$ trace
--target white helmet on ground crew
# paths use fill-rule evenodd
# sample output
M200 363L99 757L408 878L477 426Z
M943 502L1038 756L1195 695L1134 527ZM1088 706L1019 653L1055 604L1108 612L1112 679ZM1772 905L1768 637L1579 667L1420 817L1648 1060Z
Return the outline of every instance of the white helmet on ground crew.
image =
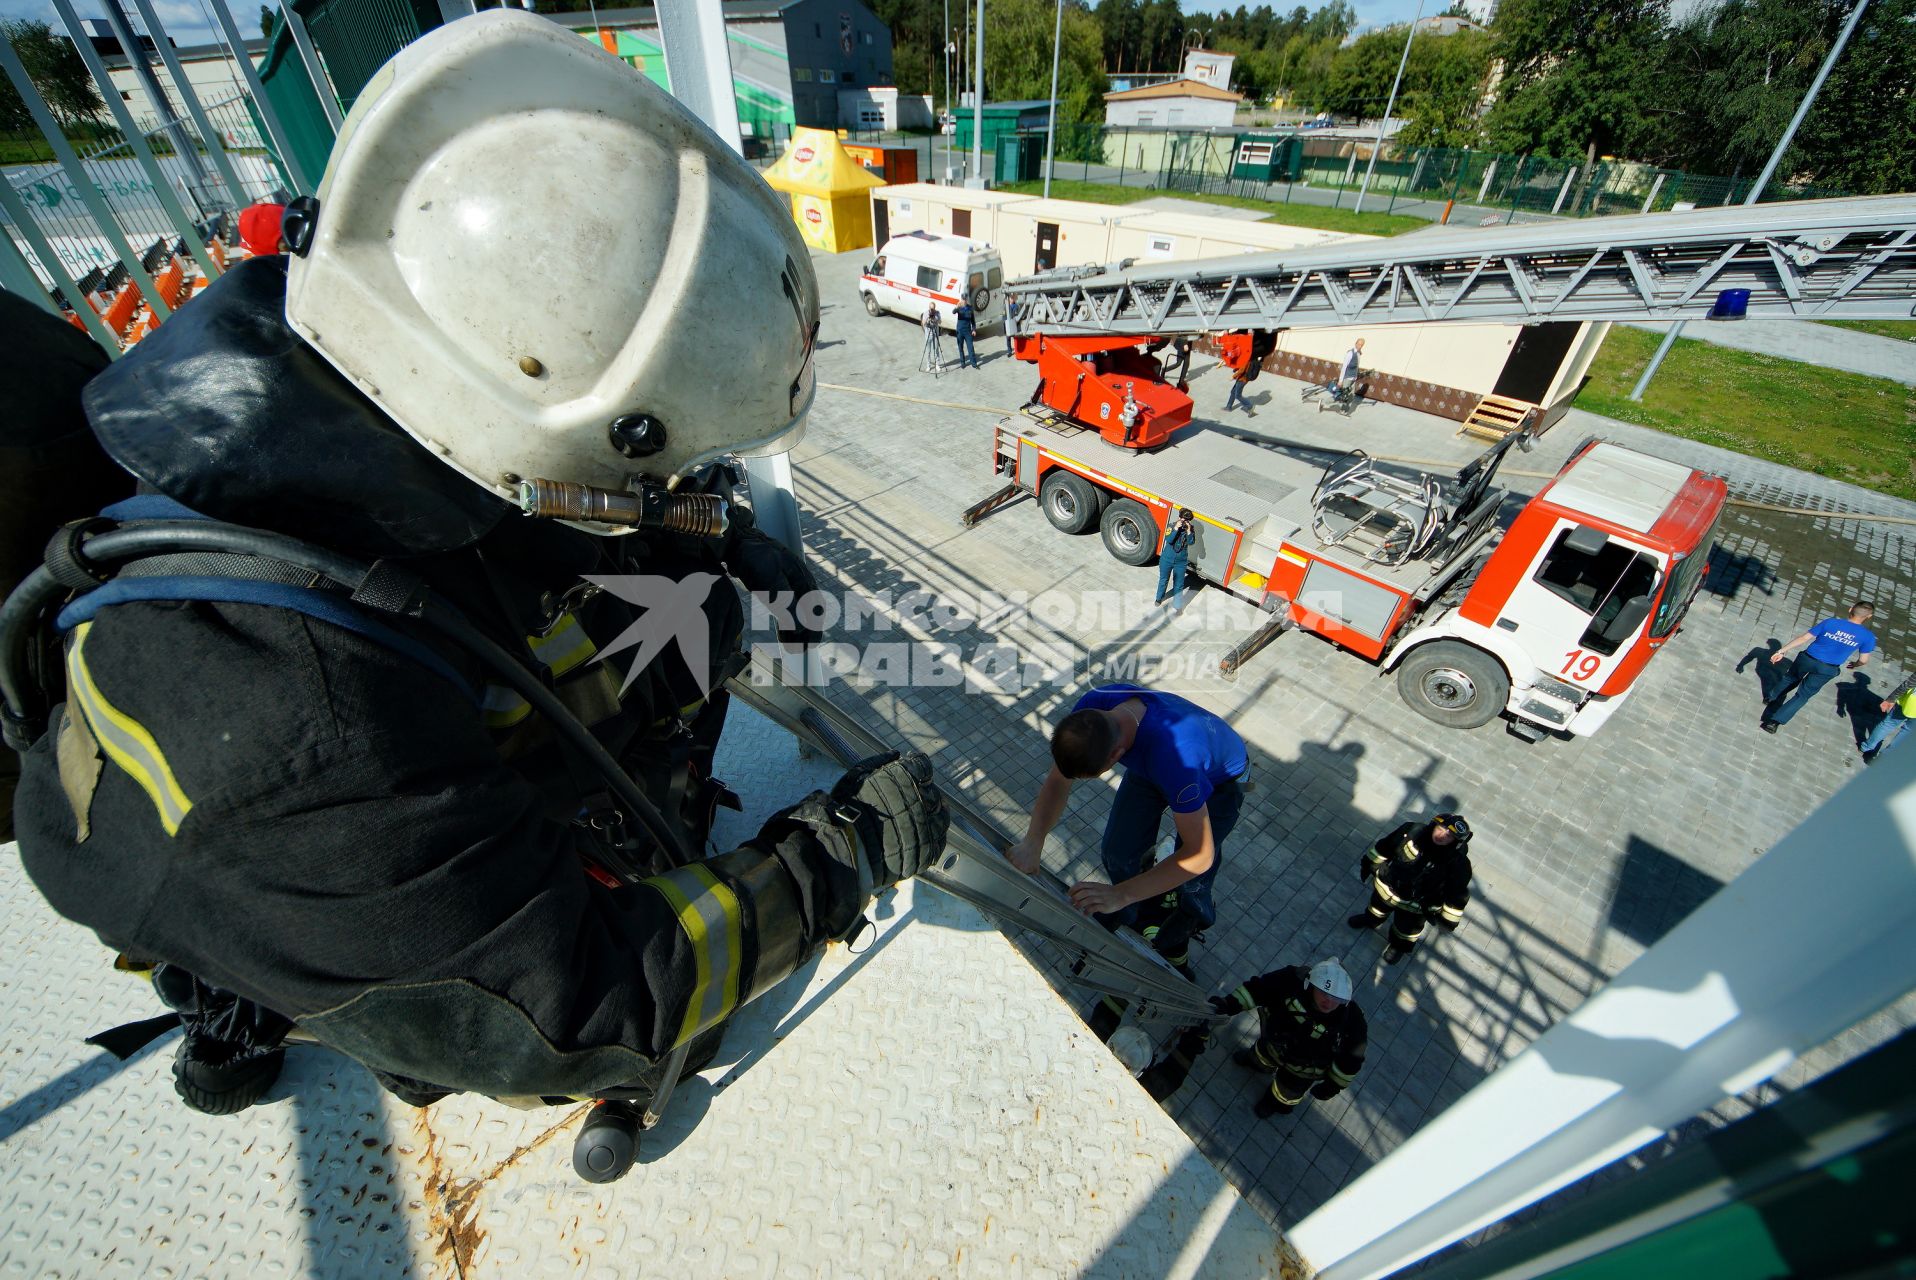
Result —
M1309 985L1341 1002L1350 1000L1352 993L1352 983L1349 975L1337 959L1329 958L1319 962L1310 971L1308 977Z
M513 9L468 16L430 32L397 54L366 84L335 141L310 242L290 259L286 317L297 332L415 438L473 481L513 500L521 480L548 479L623 493L645 476L670 483L719 456L776 453L796 444L815 391L811 361L819 304L815 274L786 207L751 167L680 104L633 69L560 25Z

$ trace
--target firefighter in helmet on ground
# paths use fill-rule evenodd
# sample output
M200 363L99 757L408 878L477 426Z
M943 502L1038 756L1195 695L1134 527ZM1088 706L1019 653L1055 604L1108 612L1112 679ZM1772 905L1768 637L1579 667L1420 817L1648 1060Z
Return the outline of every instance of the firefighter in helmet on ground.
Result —
M24 865L54 907L143 965L187 1029L174 1066L179 1093L205 1112L243 1109L271 1086L291 1024L364 1064L401 1097L421 1105L449 1092L642 1098L680 1064L710 1056L724 1020L854 927L872 896L938 857L949 821L923 755L873 760L776 815L743 847L705 858L713 808L729 799L710 771L743 632L738 590L806 590L803 561L727 507L729 456L791 448L813 397L818 285L786 209L739 156L662 91L576 35L528 14L498 10L443 26L402 51L354 105L317 198L287 211L288 255L241 262L84 390L92 430L141 491L62 539L46 569L64 590L42 610L37 663L8 665L9 738L25 753L17 816ZM203 549L110 563L85 551L108 526L157 538L209 538ZM356 588L311 569L328 555L371 567ZM29 677L47 711L23 716Z
M1252 1048L1237 1051L1232 1058L1238 1065L1269 1076L1269 1086L1259 1094L1253 1110L1260 1119L1290 1113L1309 1094L1329 1101L1351 1084L1363 1065L1367 1047L1367 1027L1363 1013L1352 1000L1351 978L1336 959L1328 958L1311 967L1289 966L1256 977L1211 1001L1213 1009L1225 1018L1255 1009L1259 1019L1259 1035ZM1169 1054L1140 1077L1150 1095L1161 1101L1182 1086L1194 1062L1210 1044L1213 1028L1203 1025L1183 1031Z
M1427 921L1434 921L1448 932L1457 929L1469 900L1472 870L1468 852L1472 829L1460 814L1440 814L1423 824L1403 823L1376 841L1360 858L1360 879L1371 883L1372 891L1365 911L1350 917L1346 924L1356 929L1375 929L1394 916L1385 961L1393 964L1407 956L1424 933Z

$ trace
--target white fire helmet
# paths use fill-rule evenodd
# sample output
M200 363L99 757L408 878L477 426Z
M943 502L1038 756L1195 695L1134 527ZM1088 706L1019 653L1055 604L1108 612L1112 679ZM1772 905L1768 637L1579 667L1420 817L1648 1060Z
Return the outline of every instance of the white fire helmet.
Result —
M515 501L521 481L543 479L626 493L644 476L671 483L720 456L780 453L796 444L815 389L811 358L819 307L816 277L786 206L750 166L679 103L636 71L566 28L519 10L491 10L437 28L398 53L365 85L337 139L318 197L317 225L304 254L290 257L286 315L293 328L413 437L476 483Z
M1308 977L1309 985L1341 1002L1350 1000L1352 993L1352 983L1349 975L1337 959L1329 957L1316 964L1310 971Z

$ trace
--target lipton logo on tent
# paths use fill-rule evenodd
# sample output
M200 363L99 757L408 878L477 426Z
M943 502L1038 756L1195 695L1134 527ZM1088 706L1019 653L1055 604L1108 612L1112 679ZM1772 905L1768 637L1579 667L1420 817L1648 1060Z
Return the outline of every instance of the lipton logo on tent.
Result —
M809 146L801 146L795 149L793 156L794 162L798 164L810 164L816 155L814 149Z
M805 210L806 219L815 224L822 223L822 216L819 210L815 208L809 208Z

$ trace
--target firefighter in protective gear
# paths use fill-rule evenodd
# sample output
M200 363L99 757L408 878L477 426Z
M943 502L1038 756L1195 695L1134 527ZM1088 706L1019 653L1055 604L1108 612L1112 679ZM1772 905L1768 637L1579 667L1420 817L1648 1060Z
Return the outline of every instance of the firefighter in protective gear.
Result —
M1403 823L1376 841L1360 858L1360 880L1371 882L1371 897L1365 911L1349 918L1346 924L1356 929L1374 929L1392 917L1391 939L1384 958L1394 964L1409 954L1432 920L1448 932L1457 929L1469 900L1472 869L1467 853L1472 830L1460 814L1440 814L1424 824Z
M1253 1110L1261 1119L1291 1112L1308 1092L1322 1100L1334 1099L1361 1071L1367 1048L1367 1026L1361 1010L1352 1001L1352 983L1339 961L1329 957L1312 967L1290 966L1261 975L1210 1001L1214 1012L1226 1018L1255 1009L1259 1016L1259 1037L1251 1049L1239 1050L1232 1059L1239 1065L1270 1076L1268 1088L1260 1094ZM1161 1101L1181 1087L1198 1057L1211 1044L1212 1026L1186 1028L1169 1054L1145 1072L1140 1081L1152 1097Z
M229 271L83 391L91 430L142 492L104 512L106 523L262 535L373 566L362 590L344 590L265 551L151 555L113 572L78 555L79 529L46 567L73 594L48 616L33 673L51 710L31 738L11 708L4 727L25 754L17 815L22 862L51 905L145 967L187 1033L175 1063L176 1089L197 1109L228 1113L264 1095L291 1025L365 1064L402 1099L423 1105L451 1091L554 1097L652 1097L686 1049L695 1069L732 1013L856 926L871 897L939 856L949 820L925 757L877 758L776 814L742 846L699 861L726 793L711 771L744 626L739 593L811 589L805 564L736 509L728 526L612 528L597 520L528 519L515 508L521 482L542 478L615 500L732 496L727 453L791 445L810 400L818 286L789 216L751 168L664 93L589 42L529 14L492 10L428 32L371 79L340 133L317 202L288 212L292 258L256 257ZM637 787L621 789L490 666L421 622L405 601L442 601L568 710Z

